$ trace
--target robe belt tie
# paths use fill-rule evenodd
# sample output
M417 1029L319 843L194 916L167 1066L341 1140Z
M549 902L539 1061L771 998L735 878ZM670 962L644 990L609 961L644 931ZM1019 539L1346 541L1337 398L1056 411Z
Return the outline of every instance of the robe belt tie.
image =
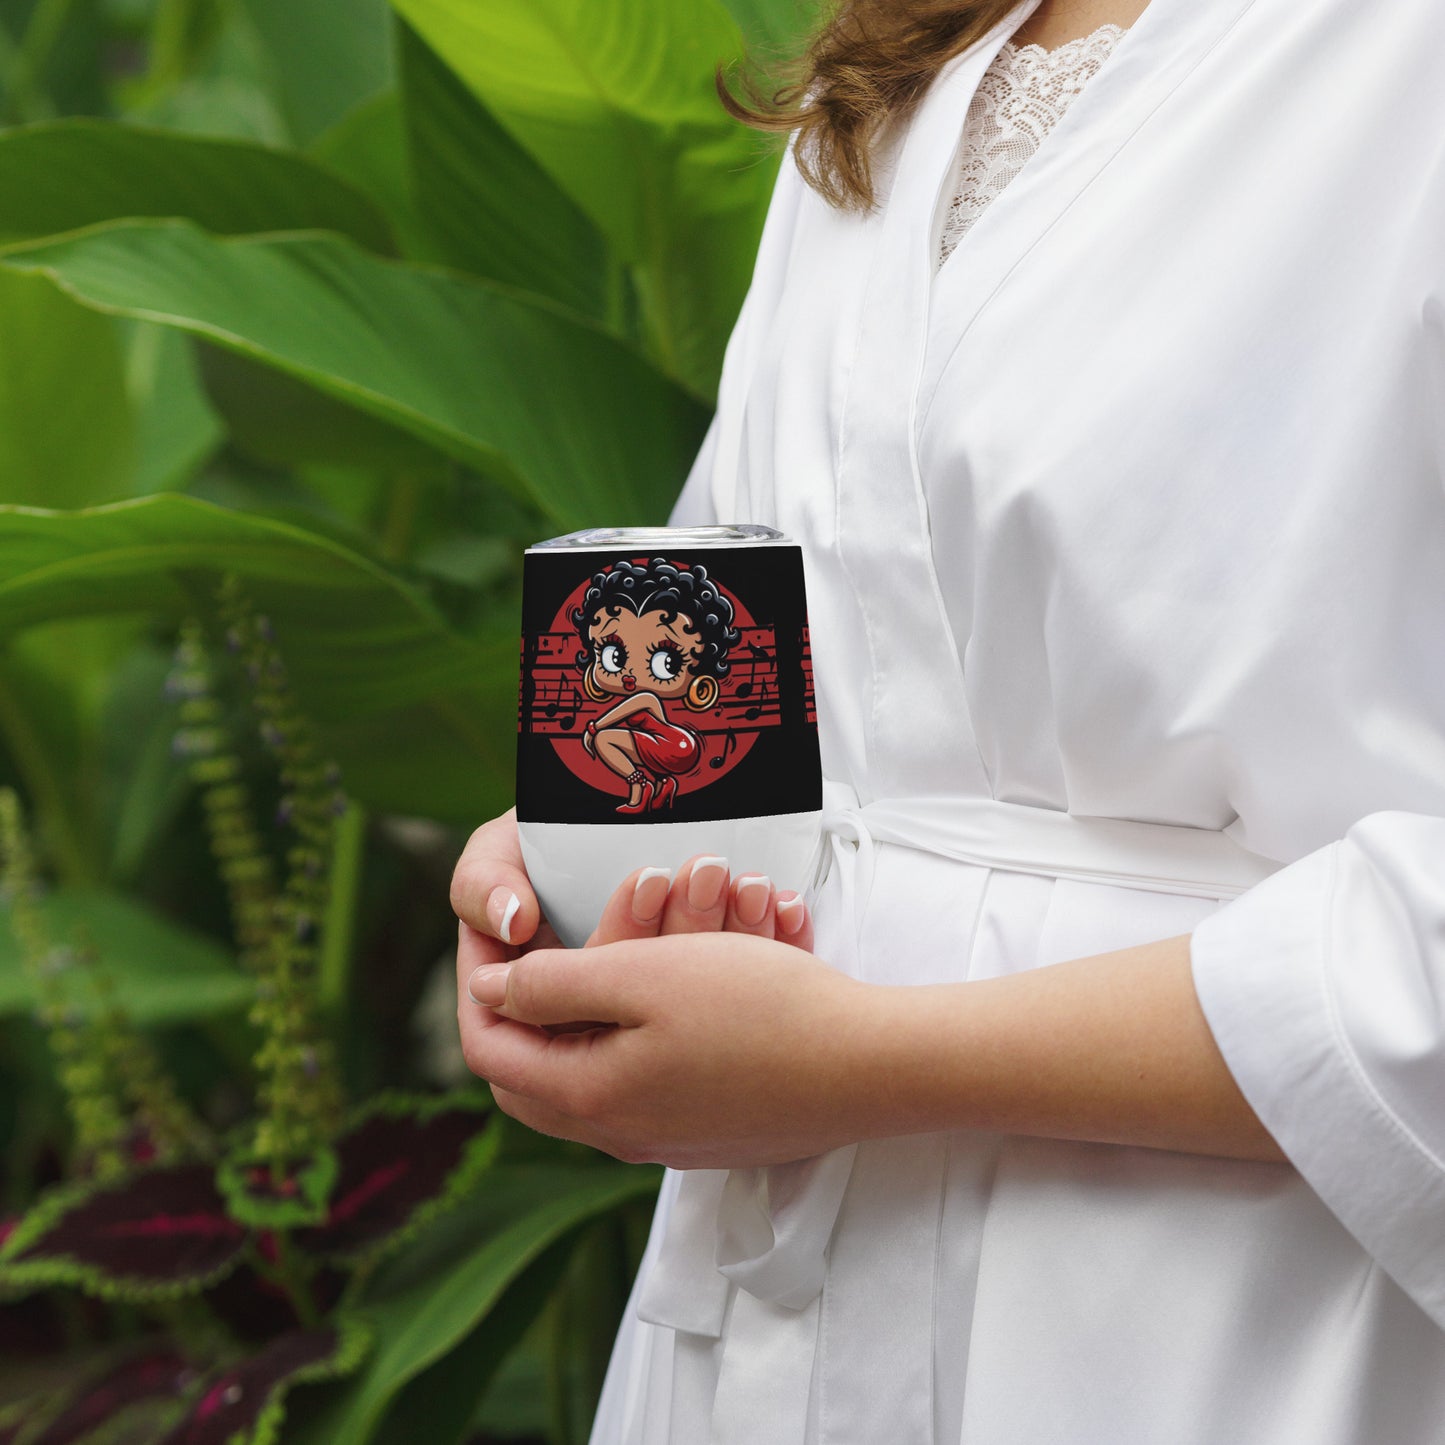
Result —
M1224 831L1068 813L978 797L885 798L863 805L853 787L825 779L815 882L809 892L818 930L818 955L852 976L860 976L858 945L872 883L877 842L885 842L988 868L1181 895L1222 899L1238 896L1283 865L1247 850ZM681 1176L657 1255L637 1301L641 1319L715 1339L721 1335L730 1283L763 1301L801 1311L819 1295L825 1273L827 1249L857 1149L851 1145L812 1158L768 1167L688 1171Z

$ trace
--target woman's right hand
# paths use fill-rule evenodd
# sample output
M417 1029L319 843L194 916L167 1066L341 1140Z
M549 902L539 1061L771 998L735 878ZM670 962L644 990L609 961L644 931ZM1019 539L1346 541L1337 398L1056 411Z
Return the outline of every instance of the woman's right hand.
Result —
M612 895L587 946L651 937L661 934L728 931L775 939L812 951L813 925L801 897L791 890L781 893L762 875L746 873L731 877L726 860L698 854L679 869L675 880L665 869L641 868L626 877ZM563 945L543 916L525 870L513 809L474 830L454 870L449 897L459 920L457 965L459 1017L465 1046L468 1023L478 1012L466 984L477 968L508 964L532 948L558 948Z

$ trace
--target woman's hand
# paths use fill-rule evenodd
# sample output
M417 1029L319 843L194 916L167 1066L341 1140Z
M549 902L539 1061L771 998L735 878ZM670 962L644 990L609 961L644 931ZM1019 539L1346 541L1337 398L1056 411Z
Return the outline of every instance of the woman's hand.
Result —
M663 933L732 932L765 938L781 937L797 948L812 951L813 927L802 899L793 891L779 893L763 875L745 874L730 880L726 860L699 854L681 868L675 881L666 869L637 869L615 889L588 946L654 937ZM521 856L514 809L475 830L454 870L450 899L459 919L457 966L459 1032L464 1056L468 1057L486 1020L469 985L473 979L507 966L532 948L560 949L560 940L542 916Z
M813 945L813 924L801 896L793 890L779 891L766 875L745 872L730 878L728 860L711 855L695 855L679 869L675 881L665 868L642 868L629 875L614 891L586 947L662 935L720 931L781 940L811 953Z
M628 1161L657 1161L676 1167L734 1167L802 1158L880 1130L888 1093L885 1077L870 1067L880 1031L871 996L878 991L856 983L795 947L771 939L718 932L693 932L568 950L538 950L472 984L486 1008L473 1006L476 1026L464 1032L464 1052L471 1071L491 1081L497 1102L507 1113L540 1132L581 1141ZM594 1023L584 1032L554 1030L581 1020Z

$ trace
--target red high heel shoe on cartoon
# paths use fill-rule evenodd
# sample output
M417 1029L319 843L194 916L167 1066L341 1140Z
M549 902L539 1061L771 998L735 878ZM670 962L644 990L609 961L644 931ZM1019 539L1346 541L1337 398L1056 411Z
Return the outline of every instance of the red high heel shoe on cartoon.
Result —
M625 802L615 809L616 813L635 815L649 811L653 804L654 788L652 779L638 769L628 775L627 782L631 784L640 784L641 791L637 803Z
M670 808L678 790L678 785L675 777L669 774L662 778L650 806L652 810L659 810L665 808Z

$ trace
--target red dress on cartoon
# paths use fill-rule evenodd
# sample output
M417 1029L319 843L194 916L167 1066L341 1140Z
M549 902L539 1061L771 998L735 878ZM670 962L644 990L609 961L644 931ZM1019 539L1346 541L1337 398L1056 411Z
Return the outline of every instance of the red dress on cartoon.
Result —
M702 737L684 725L673 723L658 717L648 710L640 710L621 720L619 725L632 729L637 758L642 766L655 773L673 775L685 774L696 768L702 756Z

